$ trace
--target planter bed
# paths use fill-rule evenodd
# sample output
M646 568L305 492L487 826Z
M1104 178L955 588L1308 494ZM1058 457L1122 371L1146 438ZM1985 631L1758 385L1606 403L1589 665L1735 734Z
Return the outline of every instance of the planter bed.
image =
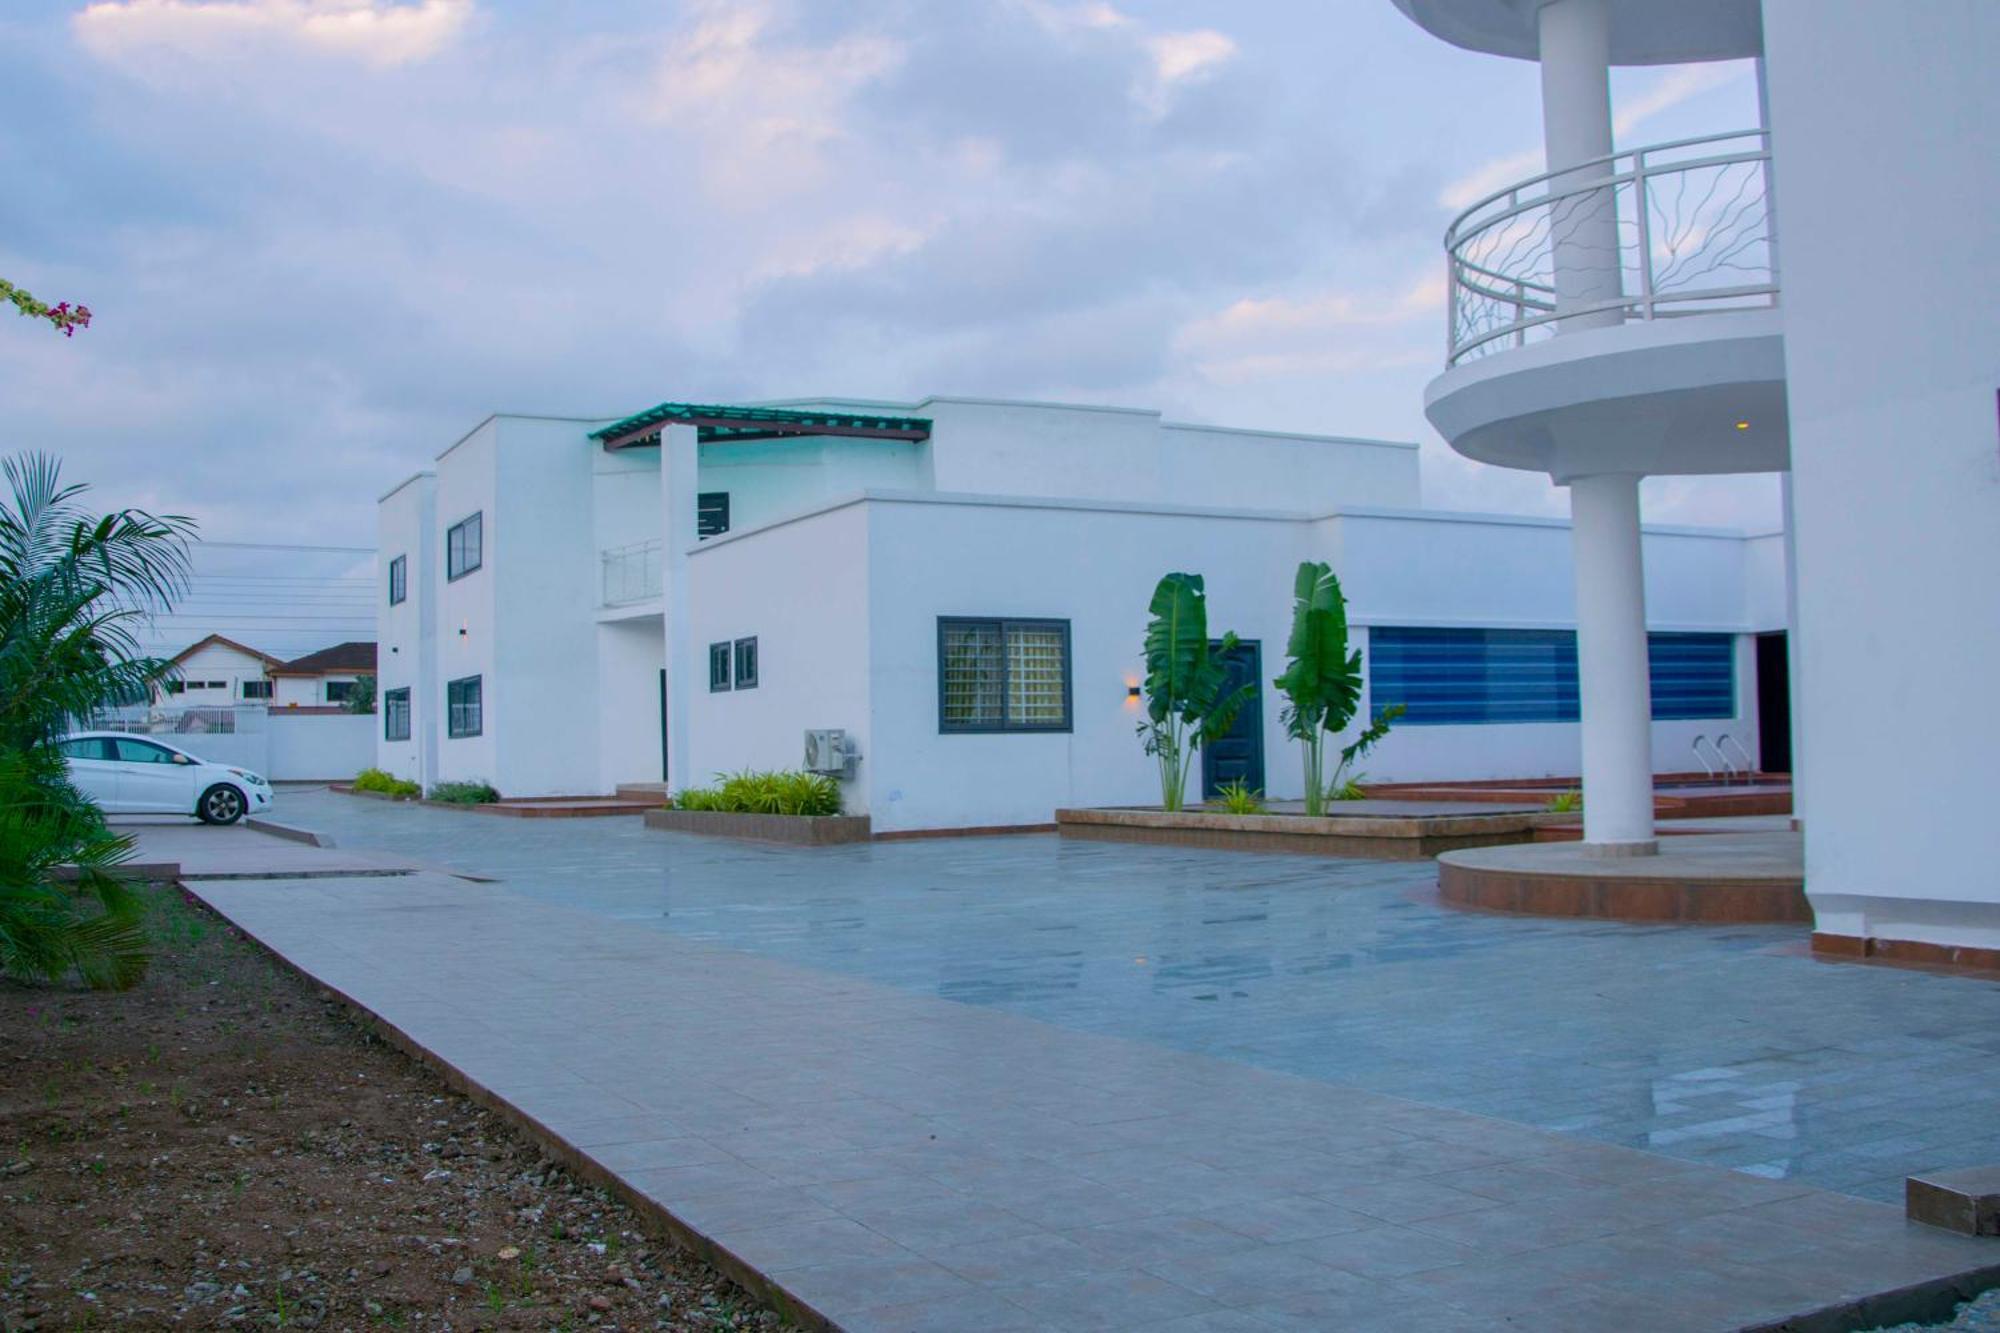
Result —
M517 818L569 818L641 815L654 807L650 803L615 797L561 797L513 798L494 803L470 803L437 801L415 797L396 796L356 789L349 784L330 784L330 789L343 794L377 800L414 803L433 808L466 811Z
M799 816L735 813L665 808L648 810L644 816L645 825L650 829L806 845L827 845L870 841L872 824L868 816Z
M1423 860L1446 851L1530 842L1539 824L1564 817L1529 811L1436 811L1399 813L1381 808L1386 802L1342 803L1367 807L1314 818L1291 813L1234 814L1202 808L1171 813L1155 808L1066 809L1057 811L1058 830L1063 837L1264 852L1395 860Z

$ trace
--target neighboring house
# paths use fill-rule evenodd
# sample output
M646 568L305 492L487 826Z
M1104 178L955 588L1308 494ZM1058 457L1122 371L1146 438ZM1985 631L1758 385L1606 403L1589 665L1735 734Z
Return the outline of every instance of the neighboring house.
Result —
M275 666L269 672L275 687L272 703L277 708L317 707L348 707L360 678L374 676L377 669L377 645L371 641L348 641Z
M170 658L171 672L152 688L154 705L181 707L224 707L242 703L268 703L272 693L271 671L284 666L283 660L218 634L210 634Z
M1578 669L1568 525L1552 520L1425 510L1414 444L1195 426L1128 409L933 397L913 404L820 400L736 407L668 403L620 420L493 416L380 501L380 765L416 781L484 777L510 796L584 794L639 780L689 785L738 767L798 767L807 729L843 729L857 754L843 799L881 832L1047 823L1058 806L1157 801L1155 770L1135 734L1146 606L1159 576L1177 569L1206 575L1212 629L1244 638L1239 670L1265 688L1191 789L1238 777L1278 798L1298 795L1303 780L1269 681L1283 669L1294 569L1304 559L1330 559L1345 582L1368 667L1368 708L1404 703L1410 713L1366 766L1376 781L1574 775L1579 765ZM1663 527L1646 531L1654 676L1651 764L1663 772L1693 769L1692 737L1726 731L1752 753L1761 746L1759 633L1784 629L1782 535Z
M1585 841L1608 854L1654 851L1645 624L1681 614L1681 576L1642 535L1636 494L1643 475L1783 471L1795 595L1774 671L1793 648L1800 668L1770 701L1794 719L1798 804L1817 948L2000 967L2000 821L1993 818L2000 722L1993 681L2000 643L1992 580L2000 564L2000 457L1995 428L1996 367L2000 367L2000 153L2000 4L1882 4L1877 0L1715 0L1679 5L1616 0L1394 0L1423 29L1464 49L1539 63L1548 174L1505 184L1449 228L1449 359L1425 395L1429 419L1462 455L1548 475L1571 490L1580 617ZM1617 147L1609 75L1612 66L1755 60L1761 123L1705 140Z

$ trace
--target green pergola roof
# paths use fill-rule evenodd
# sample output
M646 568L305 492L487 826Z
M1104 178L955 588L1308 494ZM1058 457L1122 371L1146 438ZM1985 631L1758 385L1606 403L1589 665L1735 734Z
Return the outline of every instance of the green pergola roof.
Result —
M743 441L802 436L842 436L910 440L929 439L933 422L929 419L666 402L591 433L591 438L602 441L608 450L657 443L663 428L669 425L694 425L700 441Z

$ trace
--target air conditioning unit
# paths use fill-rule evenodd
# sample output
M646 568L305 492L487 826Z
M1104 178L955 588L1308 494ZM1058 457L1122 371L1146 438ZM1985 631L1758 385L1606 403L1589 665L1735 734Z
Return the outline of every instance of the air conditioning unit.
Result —
M844 776L851 774L857 755L852 742L842 729L818 729L805 731L804 769L811 772Z

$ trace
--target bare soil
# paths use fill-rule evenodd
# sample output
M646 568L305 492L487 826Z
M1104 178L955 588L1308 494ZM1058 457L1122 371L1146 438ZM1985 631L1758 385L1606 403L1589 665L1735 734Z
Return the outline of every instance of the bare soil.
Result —
M146 982L126 995L0 982L0 1330L81 1328L758 1329L777 1327L779 1316L668 1240L649 1220L565 1171L505 1119L448 1090L436 1073L378 1039L342 1005L290 972L176 889L149 889L157 955Z

